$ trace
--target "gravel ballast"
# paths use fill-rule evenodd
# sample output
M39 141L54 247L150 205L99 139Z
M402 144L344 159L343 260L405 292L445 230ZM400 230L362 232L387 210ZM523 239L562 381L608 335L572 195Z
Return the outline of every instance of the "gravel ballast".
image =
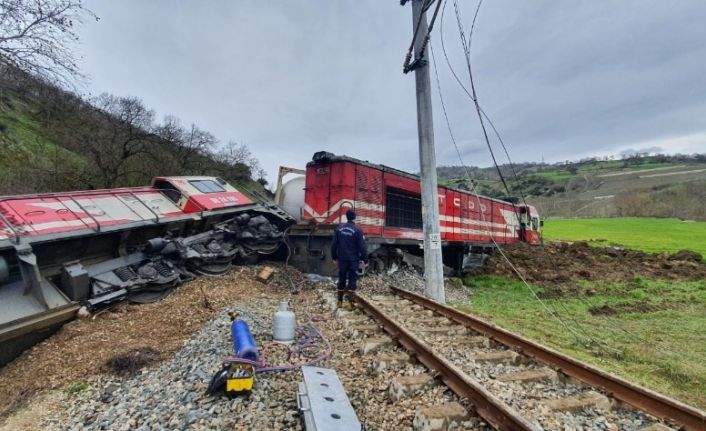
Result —
M411 429L415 414L421 407L461 401L442 384L395 402L391 401L388 394L389 384L396 376L421 374L429 371L419 364L411 363L400 369L388 369L378 373L372 371L376 354L362 355L359 350L364 334L353 335L344 322L337 320L331 306L335 287L331 281L317 277L308 277L290 268L276 265L275 275L267 285L254 280L261 267L236 268L224 277L203 278L182 287L160 305L136 306L123 305L86 320L75 322L78 341L62 333L52 337L14 365L14 373L21 373L34 355L46 355L45 350L51 345L55 356L68 355L79 347L82 339L104 339L104 350L92 357L88 350L80 357L90 357L92 366L67 364L65 369L56 370L53 377L58 383L52 400L41 407L42 411L26 429L67 430L251 429L256 430L298 430L303 428L295 397L298 384L302 379L301 370L257 374L253 392L248 396L206 395L206 388L212 376L220 367L222 359L232 351L229 312L239 308L249 311L263 326L256 325L246 316L260 349L271 342L271 319L281 300L289 300L300 324L311 320L332 345L332 357L316 365L335 369L359 418L368 430L384 430ZM402 271L398 274L364 277L361 281L361 291L370 294L386 291L387 284L401 278L408 287L422 286L413 271ZM283 363L287 361L287 349L275 346L267 350L268 362ZM451 429L488 429L481 419L472 418L465 422L452 424ZM182 338L170 336L167 349L160 345L161 332L182 334ZM117 356L122 359L116 363L127 368L120 370L111 365ZM380 352L401 352L400 348L393 346ZM17 429L9 420L5 429ZM291 294L292 287L299 288L300 294ZM129 341L118 341L128 333Z

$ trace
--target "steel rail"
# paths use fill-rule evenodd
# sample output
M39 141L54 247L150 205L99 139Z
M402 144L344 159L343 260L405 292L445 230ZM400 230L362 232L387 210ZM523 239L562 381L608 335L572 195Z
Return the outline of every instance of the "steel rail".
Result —
M706 430L706 412L700 410L676 400L630 382L542 345L504 329L496 325L439 303L417 294L392 286L392 291L396 294L444 316L475 331L485 335L506 346L533 358L540 362L560 370L564 373L590 386L601 388L613 397L649 414L660 418L672 420L688 430Z
M364 298L355 294L351 295L357 303L361 305L362 309L380 323L385 331L397 342L410 352L420 362L435 373L444 383L448 387L460 397L471 402L478 414L498 430L528 430L535 431L539 429L485 389L480 383L472 379L468 375L441 356L429 346L403 327L384 312Z

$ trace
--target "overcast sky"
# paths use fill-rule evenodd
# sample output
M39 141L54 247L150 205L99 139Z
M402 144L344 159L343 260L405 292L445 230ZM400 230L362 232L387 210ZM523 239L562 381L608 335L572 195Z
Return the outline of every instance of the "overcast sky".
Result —
M82 30L83 70L91 77L85 92L138 96L161 117L170 113L214 133L223 142L233 140L247 144L274 180L279 165L303 167L315 151L325 150L411 171L419 170L413 74L403 75L400 69L412 34L411 6L401 7L398 0L232 0L214 1L138 0L104 1L92 0L85 3L101 18L99 22L87 21ZM665 152L706 152L706 1L588 1L492 0L483 3L474 34L472 58L479 101L500 131L514 161L559 161L597 155L616 155L631 149L660 149ZM432 38L447 109L466 164L488 166L491 162L472 105L451 75L441 53L439 19ZM434 121L438 164L459 164L444 121L437 91L434 87ZM451 2L444 19L443 35L454 69L468 82ZM470 26L476 1L459 0L467 30Z

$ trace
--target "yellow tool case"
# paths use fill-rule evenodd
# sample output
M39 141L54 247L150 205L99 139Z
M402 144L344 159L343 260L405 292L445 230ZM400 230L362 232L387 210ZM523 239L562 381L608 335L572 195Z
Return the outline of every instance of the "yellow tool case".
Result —
M235 394L243 392L248 392L252 390L254 383L255 371L252 365L243 363L231 363L226 382L225 392L228 394Z

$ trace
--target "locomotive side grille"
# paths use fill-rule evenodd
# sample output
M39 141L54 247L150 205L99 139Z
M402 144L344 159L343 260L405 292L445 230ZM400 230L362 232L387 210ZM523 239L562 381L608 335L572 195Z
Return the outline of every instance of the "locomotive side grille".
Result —
M391 227L418 229L423 229L422 212L422 205L420 195L389 188L386 190L386 211L385 220L386 226Z
M382 191L382 172L378 170L363 166L356 166L356 175L355 192L356 210L359 214L360 218L360 223L366 225L367 233L372 234L381 234L382 218L382 213L384 210L384 205Z

